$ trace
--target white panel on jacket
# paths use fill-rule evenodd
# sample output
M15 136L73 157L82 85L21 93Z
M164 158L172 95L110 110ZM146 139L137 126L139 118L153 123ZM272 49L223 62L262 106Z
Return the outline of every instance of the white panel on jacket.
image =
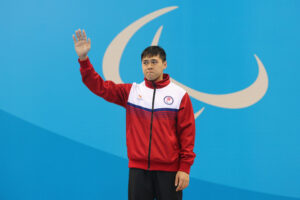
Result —
M162 88L156 89L154 108L155 109L171 109L178 110L180 106L181 101L186 92L184 89L178 86L171 82L167 86ZM133 83L133 84L131 88L128 100L128 103L132 105L140 107L146 109L152 109L152 105L153 93L154 89L149 88L145 85L145 81L143 81L143 82L139 84Z

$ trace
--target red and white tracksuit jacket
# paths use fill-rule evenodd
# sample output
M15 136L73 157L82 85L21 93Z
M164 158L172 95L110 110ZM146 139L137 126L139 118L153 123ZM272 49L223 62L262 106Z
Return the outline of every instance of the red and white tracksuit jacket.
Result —
M171 82L168 74L164 74L164 79L154 83L145 79L142 83L124 84L116 84L111 81L104 81L94 69L89 59L82 61L78 60L83 82L92 92L110 102L123 106L126 110L126 135L127 153L129 160L129 168L138 168L148 170L173 171L182 171L189 173L195 157L193 150L195 138L195 123L193 110L190 98L185 90Z

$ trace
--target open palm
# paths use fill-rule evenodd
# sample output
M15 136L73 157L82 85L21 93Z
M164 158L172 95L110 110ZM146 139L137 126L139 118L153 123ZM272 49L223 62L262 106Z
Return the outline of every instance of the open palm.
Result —
M75 50L80 59L82 59L86 58L89 51L91 47L91 41L89 38L87 41L87 37L85 31L83 30L77 29L79 30L75 31L77 38L73 35L74 44L75 46Z

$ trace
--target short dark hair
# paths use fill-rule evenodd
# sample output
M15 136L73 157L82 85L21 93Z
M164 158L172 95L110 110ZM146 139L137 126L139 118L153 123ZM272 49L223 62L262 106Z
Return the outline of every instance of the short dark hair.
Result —
M159 46L150 46L145 49L144 50L141 55L141 60L146 57L150 57L157 56L157 55L161 58L163 62L166 61L166 54L163 48Z

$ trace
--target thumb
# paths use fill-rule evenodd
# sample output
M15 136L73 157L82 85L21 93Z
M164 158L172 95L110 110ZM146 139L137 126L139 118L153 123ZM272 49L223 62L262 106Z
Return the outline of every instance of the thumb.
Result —
M90 38L89 37L88 42L90 46L91 42Z
M179 178L178 174L177 172L175 179L175 186L177 187L178 186Z

